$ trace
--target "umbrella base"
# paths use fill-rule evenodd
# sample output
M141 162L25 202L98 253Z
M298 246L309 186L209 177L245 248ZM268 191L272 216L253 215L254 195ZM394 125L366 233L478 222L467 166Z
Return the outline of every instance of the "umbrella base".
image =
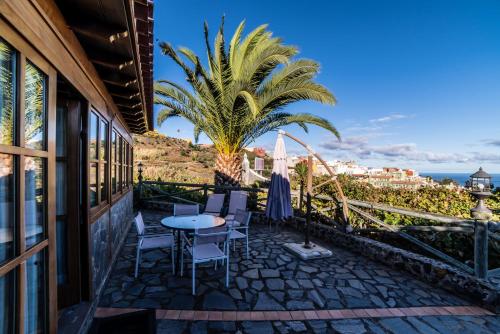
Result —
M310 244L310 248L305 248L304 243L288 243L284 244L284 248L295 255L299 257L303 260L310 260L320 258L328 257L332 255L331 251L318 245L311 242Z

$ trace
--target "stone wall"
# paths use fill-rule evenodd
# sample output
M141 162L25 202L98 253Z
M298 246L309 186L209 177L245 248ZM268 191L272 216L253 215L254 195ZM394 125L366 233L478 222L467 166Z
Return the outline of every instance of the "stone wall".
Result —
M131 226L133 214L133 192L131 191L125 195L91 225L90 232L91 266L93 297L97 298L103 285L104 285L110 270L119 251L123 240Z
M467 299L496 313L500 313L500 292L497 287L486 281L477 278L445 263L377 241L367 238L341 232L329 226L318 224L311 224L310 232L312 236L321 239L339 247L346 248L361 255L383 263L393 268L404 271L421 280L442 288ZM254 214L253 223L267 223L267 220L263 214ZM305 230L302 222L296 221L296 224L288 224L300 230Z

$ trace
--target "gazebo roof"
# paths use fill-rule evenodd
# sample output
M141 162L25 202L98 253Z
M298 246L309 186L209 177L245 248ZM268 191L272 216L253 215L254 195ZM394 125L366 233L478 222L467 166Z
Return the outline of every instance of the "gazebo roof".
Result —
M481 168L483 167L480 167L479 170L470 176L472 178L491 178L491 175L490 175Z

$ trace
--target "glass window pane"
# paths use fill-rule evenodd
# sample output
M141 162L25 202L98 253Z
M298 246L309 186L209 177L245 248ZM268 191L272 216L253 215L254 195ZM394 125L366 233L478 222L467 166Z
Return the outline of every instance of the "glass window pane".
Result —
M90 206L93 207L97 205L97 164L94 163L90 165L89 185L90 187Z
M64 284L68 281L67 264L67 224L65 219L57 219L56 225L57 225L56 229L57 243L57 284L59 285Z
M44 236L46 196L45 195L45 166L44 159L36 157L25 157L25 229L26 247L28 248L43 240Z
M15 327L14 325L16 309L15 301L16 287L16 270L12 270L12 271L5 275L0 277L0 333L15 333Z
M62 157L66 156L66 142L67 120L67 108L58 106L57 110L56 123L56 157Z
M25 70L25 141L26 147L39 150L45 150L45 133L46 111L46 75L28 61L27 60Z
M14 144L15 128L16 88L16 52L6 43L0 38L0 144L10 145Z
M65 161L56 161L56 176L57 174L56 181L56 215L66 215L66 200L67 196L66 187L67 183L66 176L66 172L67 170Z
M117 153L118 169L118 190L120 191L122 188L122 166L121 168L122 160L122 137L119 137L117 149Z
M103 121L101 121L100 130L100 148L99 150L100 160L107 160L107 130L107 124Z
M13 257L14 255L15 230L14 226L15 218L15 180L14 171L15 173L14 158L12 155L0 154L0 264Z
M93 113L92 112L90 117L89 136L89 159L94 160L98 159L97 158L97 149L96 144L97 146L98 117Z
M116 175L117 167L116 165L112 165L111 167L112 171L112 183L111 181L112 185L112 194L115 194L117 189L117 182Z
M107 180L107 173L106 168L107 170L107 164L101 164L100 167L100 186L101 198L101 202L105 202L107 199L107 186L106 188Z
M117 140L116 133L114 130L112 133L112 141L111 146L112 144L111 159L111 163L115 163L116 161L116 142Z
M25 307L25 318L24 322L25 328L25 333L46 333L46 271L45 250L41 250L26 261L26 285L25 298L26 302Z

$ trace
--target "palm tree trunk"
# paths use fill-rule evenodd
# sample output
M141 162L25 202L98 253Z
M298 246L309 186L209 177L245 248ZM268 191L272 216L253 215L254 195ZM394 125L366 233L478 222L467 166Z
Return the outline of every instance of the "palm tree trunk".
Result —
M215 185L239 186L240 184L242 173L242 161L240 156L238 153L228 154L218 152L217 158L215 164L215 174L214 181Z

